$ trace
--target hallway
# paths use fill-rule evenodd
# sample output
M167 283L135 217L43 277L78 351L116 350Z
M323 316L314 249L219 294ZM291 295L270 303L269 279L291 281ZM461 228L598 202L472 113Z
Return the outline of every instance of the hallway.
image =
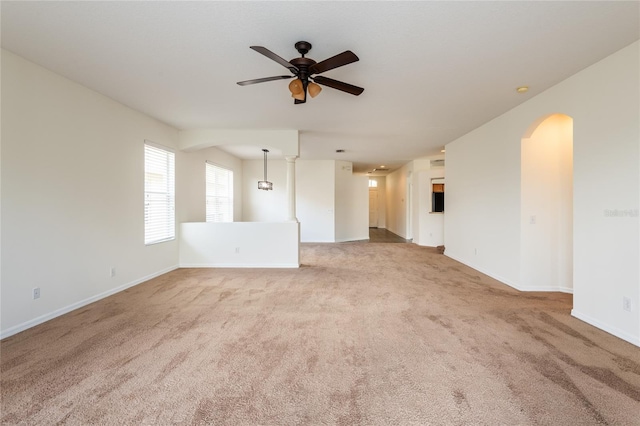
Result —
M406 243L412 241L403 238L383 228L369 228L369 242L376 243Z

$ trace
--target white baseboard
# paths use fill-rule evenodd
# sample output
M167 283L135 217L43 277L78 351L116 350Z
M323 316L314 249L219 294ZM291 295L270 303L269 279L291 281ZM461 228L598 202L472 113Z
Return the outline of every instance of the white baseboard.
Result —
M526 292L560 292L564 293L573 294L573 289L564 287L556 286L533 287L529 286L521 286L509 281L504 278L494 274L472 265L460 259L445 253L445 255L448 257L474 269L511 287L519 291Z
M174 270L178 269L177 265L165 269L104 292L48 313L9 328L0 332L0 340L40 324L62 315L97 301L127 289Z
M239 264L217 263L209 263L205 264L180 264L179 268L244 268L298 268L301 266L295 263L291 264Z
M573 289L569 288L562 287L556 286L543 286L539 287L531 286L521 286L509 285L518 291L527 292L558 292L570 294L573 294Z
M501 282L502 283L507 285L517 290L522 291L516 284L500 276L484 270L469 263L461 259L446 253L445 251L444 255L465 265L473 269Z
M632 335L615 327L610 326L599 321L575 310L576 309L572 309L571 314L574 317L593 326L602 330L634 345L640 347L640 337Z
M436 248L442 245L442 244L434 246L433 245L423 244L419 242L415 241L412 241L412 243L421 247L434 248ZM458 260L460 263L464 263L462 262L461 262ZM452 257L451 257L452 259L454 258Z
M540 287L529 287L525 286L523 287L513 287L520 291L529 292L559 292L569 294L573 294L573 289L569 288L561 287L550 286Z

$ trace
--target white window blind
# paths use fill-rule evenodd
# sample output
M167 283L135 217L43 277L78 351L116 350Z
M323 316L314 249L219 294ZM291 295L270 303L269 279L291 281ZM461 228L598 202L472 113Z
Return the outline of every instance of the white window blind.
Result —
M206 222L233 222L233 173L232 171L207 162L206 165Z
M145 244L151 244L174 239L175 235L175 154L170 151L145 143L145 192L144 209L145 231Z

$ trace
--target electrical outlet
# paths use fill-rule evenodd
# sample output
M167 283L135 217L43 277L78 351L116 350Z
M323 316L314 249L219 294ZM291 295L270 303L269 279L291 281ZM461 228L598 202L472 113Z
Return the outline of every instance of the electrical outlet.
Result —
M235 253L238 254L240 253L240 247L236 247L235 249Z
M32 295L34 300L40 298L40 289L39 287L37 288L33 288Z
M477 255L477 248L474 248L474 255Z
M115 267L111 267L110 270L110 277L112 277L112 278L116 276L116 269Z
M623 297L623 310L630 312L632 311L631 303L631 299L627 297Z
M537 219L536 215L531 215L530 218L530 224L534 225L535 223L536 225Z

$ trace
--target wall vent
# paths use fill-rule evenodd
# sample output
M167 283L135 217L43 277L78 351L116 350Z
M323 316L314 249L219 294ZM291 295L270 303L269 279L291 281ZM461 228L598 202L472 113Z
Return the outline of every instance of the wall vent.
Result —
M430 163L430 167L444 167L445 165L445 160L443 159L438 159L434 160L431 160Z

